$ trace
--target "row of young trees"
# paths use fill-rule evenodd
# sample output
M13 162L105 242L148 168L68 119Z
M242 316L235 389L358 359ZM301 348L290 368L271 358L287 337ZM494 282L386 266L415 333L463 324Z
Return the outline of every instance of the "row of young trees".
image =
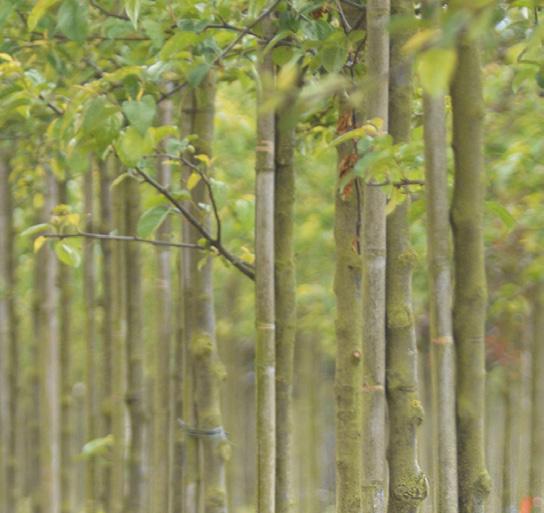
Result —
M510 211L502 205L518 167L502 171L486 203L486 159L501 171L508 144L499 107L492 115L493 148L486 148L483 74L508 68L507 84L523 86L523 103L509 107L520 117L541 85L539 2L497 2L372 0L183 3L137 0L102 2L23 0L0 8L0 24L6 32L1 51L2 152L0 163L0 508L1 512L217 513L248 508L263 513L333 510L338 513L443 512L515 511L520 498L525 512L544 509L544 419L539 407L544 401L541 264L537 201L532 216L514 228ZM333 314L316 306L326 295L300 299L310 283L326 280L330 258L304 252L311 244L301 228L323 210L320 230L334 233L335 345L327 353L306 339L332 336ZM213 130L234 100L245 109L242 96L254 97L256 114L235 113L255 120L246 137L230 117L217 137ZM518 357L512 343L528 315L535 323L522 350L532 357L531 378L517 382ZM508 236L493 236L495 252L486 255L485 206L508 228ZM499 381L506 393L486 384L486 337L494 325L507 348L488 335L487 368L510 369ZM493 266L491 289L499 305L487 322L486 258ZM530 423L515 422L516 401L530 390ZM519 433L531 433L525 472L514 443ZM515 152L516 166L539 160L540 147ZM294 207L305 185L319 199L316 205ZM331 370L321 386L320 368L334 361L334 394L329 394ZM519 137L536 137L530 107ZM429 317L429 344L422 344L417 319ZM421 247L429 259L413 285L413 275ZM335 486L334 499L316 500L320 489ZM502 438L491 430L498 411L502 412ZM517 244L523 238L525 264L516 263ZM325 438L334 422L334 459ZM338 159L319 163L323 146ZM518 486L514 473L526 473L527 486ZM324 405L334 396L335 421ZM324 209L334 190L334 214ZM324 173L311 184L312 165ZM496 64L505 52L514 63ZM497 484L492 495L488 463ZM451 161L454 192L449 200ZM246 171L254 158L254 177Z

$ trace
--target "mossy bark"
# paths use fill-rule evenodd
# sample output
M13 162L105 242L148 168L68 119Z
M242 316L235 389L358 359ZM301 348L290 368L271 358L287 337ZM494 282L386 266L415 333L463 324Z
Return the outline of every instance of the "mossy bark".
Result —
M544 285L539 285L536 290L533 305L533 317L534 321L532 351L532 403L533 407L531 431L531 460L529 484L533 507L532 513L544 513L544 394Z
M151 513L162 513L168 511L169 496L170 430L169 412L170 404L170 379L171 343L173 336L173 324L172 307L173 301L171 271L171 250L166 247L158 247L156 251L157 267L156 287L157 307L157 339L154 345L153 427L153 443L152 466ZM160 162L158 172L158 179L163 186L169 186L171 181L171 171L169 163ZM161 125L172 125L172 101L165 101L161 106ZM160 240L168 240L171 235L171 222L167 219L157 231Z
M98 379L100 385L98 390L99 396L97 400L101 415L100 428L100 436L104 437L112 433L112 414L113 352L114 330L113 307L113 283L114 278L113 261L113 241L103 240L100 243L102 256L100 270L102 321L100 337L101 337L100 360ZM100 232L105 233L110 233L112 229L112 194L110 189L112 180L112 157L106 161L100 163L99 182L100 197L99 214ZM99 484L100 488L99 499L106 512L111 511L111 465L109 461L99 467Z
M483 144L483 127L484 107L482 95L481 67L478 43L462 33L457 49L458 61L451 88L453 120L453 145L455 165L455 176L451 215L454 245L455 283L453 314L453 330L457 351L457 398L456 402L457 424L459 498L459 509L461 513L479 513L483 511L485 500L491 485L485 465L484 444L484 422L483 418L485 387L485 326L487 299L483 234L483 215L485 191Z
M455 410L455 349L453 337L452 316L451 250L449 216L446 121L445 108L445 99L444 95L434 96L423 94L423 120L425 151L425 183L428 249L428 265L430 280L430 320L433 438L433 501L436 511L442 513L458 513L457 444ZM428 0L425 5L430 18L435 19L438 2Z
M130 434L128 454L128 486L126 502L126 510L131 513L143 513L146 507L145 498L145 491L147 475L145 461L145 440L146 426L144 364L144 347L142 331L143 323L141 258L139 244L130 243L125 245L126 258L125 273L127 338L126 342L127 362L127 388L125 397L130 421ZM137 225L140 214L140 196L139 183L133 179L127 179L124 183L126 190L126 209L125 213L126 233L130 235L137 235Z
M363 344L363 367L362 478L362 512L367 513L384 513L386 508L386 439L387 435L386 420L385 376L385 310L386 224L385 213L386 197L381 187L371 183L365 183L362 220L363 240L363 284L362 288ZM389 34L387 27L390 15L390 5L388 0L369 0L366 7L368 88L366 102L366 119L379 118L383 120L382 131L388 131L388 121Z
M276 418L281 419L276 422L276 513L289 513L294 507L294 499L292 483L292 449L293 407L292 402L294 353L296 322L296 302L295 291L296 287L293 232L294 222L295 180L294 155L296 138L295 127L290 123L289 116L295 98L295 94L289 94L286 103L277 113L275 126L276 134L274 210L275 292L276 329L275 341L276 347Z
M112 513L124 513L126 465L126 405L125 401L126 381L126 313L125 304L126 300L125 279L125 251L121 244L112 245L112 286L111 290L112 296L113 337L112 344L112 391L111 400L113 445L112 456L110 496L110 507ZM112 215L113 227L120 233L126 233L125 226L125 213L126 183L121 183L112 190Z
M0 511L15 511L15 491L14 487L15 463L15 430L16 412L13 407L16 388L13 377L16 370L13 365L17 362L14 357L13 328L14 322L12 304L13 287L12 254L13 250L12 239L12 220L10 174L8 163L4 159L4 155L0 155L0 162Z
M260 82L257 99L257 123L255 199L255 296L256 322L256 360L257 400L257 513L275 513L275 498L276 428L275 405L276 366L275 355L275 302L274 279L274 184L275 162L275 118L273 110L265 103L274 95L274 67L271 51L258 56L258 72ZM273 20L268 16L261 24L261 30L265 41L273 37Z
M202 431L218 431L213 435L199 436L200 479L202 494L201 501L204 513L225 513L227 509L227 498L225 466L229 456L230 446L223 428L223 421L221 407L221 384L224 378L224 371L217 349L213 286L213 260L207 256L203 266L200 260L201 256L193 252L190 256L190 262L187 278L190 282L191 297L186 298L190 303L190 358L193 363L194 381L194 400L196 428ZM194 143L196 154L204 154L211 158L214 129L215 79L213 73L209 73L191 95L193 120L192 132L197 138ZM197 205L210 203L207 187L203 178L191 191L193 214L198 217L204 226L210 227L210 215ZM192 226L189 230L189 240L194 243L201 237Z
M84 326L85 348L85 356L86 424L85 437L88 442L98 437L97 425L99 413L98 409L97 372L97 340L96 311L96 267L94 242L86 238L83 249L83 290L85 314ZM97 508L97 466L96 459L92 457L87 460L85 479L85 512L94 513ZM84 178L84 220L86 232L94 232L94 224L95 207L93 199L94 191L93 167L91 166Z
M41 340L39 344L40 410L40 431L39 435L40 443L40 513L60 513L61 504L60 433L60 391L59 320L58 314L59 302L58 275L58 260L52 248L47 245L42 249L45 253L43 273L45 301L41 321ZM46 204L46 215L50 214L57 202L57 188L54 176L48 170L46 178L47 185Z
M361 370L362 348L362 321L360 313L362 308L361 277L362 265L360 249L360 238L361 200L359 183L353 182L342 189L338 188L335 192L335 219L334 230L336 257L334 288L336 300L336 358L335 381L336 407L336 509L338 513L359 513L361 506L361 393L362 375ZM338 175L340 180L343 173L345 164L355 153L352 141L338 146ZM354 114L344 95L339 102L339 118L338 129L341 133L345 124L342 120L352 123Z
M60 442L61 462L60 461L62 499L61 508L61 513L69 513L73 510L72 495L74 480L74 455L72 449L72 438L74 434L74 428L72 422L72 353L71 348L73 344L72 321L73 311L70 306L73 300L73 287L71 283L73 276L72 270L69 266L59 263L58 285L59 289L59 316L60 328L59 332L60 372L61 438ZM57 180L58 198L59 204L69 205L67 185L67 178Z
M394 513L416 513L421 503L427 496L427 480L419 465L416 432L423 419L423 408L418 394L417 352L412 293L412 272L417 257L410 243L409 215L410 197L408 192L406 198L387 218L386 307L387 329L386 386L389 411L389 446L388 457L390 473L389 484L389 512ZM406 31L399 31L391 41L390 62L389 131L396 143L406 142L410 139L412 106L412 64L403 53L402 49L410 34ZM391 5L392 14L405 17L412 16L413 6L411 0L392 0Z

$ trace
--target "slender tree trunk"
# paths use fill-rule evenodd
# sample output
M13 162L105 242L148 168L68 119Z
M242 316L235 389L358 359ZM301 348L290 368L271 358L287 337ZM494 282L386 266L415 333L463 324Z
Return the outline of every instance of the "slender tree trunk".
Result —
M430 318L433 437L433 476L433 501L436 511L442 513L458 513L457 444L455 409L455 351L452 328L452 296L450 234L448 194L447 143L444 95L436 97L425 94L423 98L423 105L425 153L425 185L427 212L428 263L430 281ZM428 4L436 3L431 0Z
M157 339L154 345L154 356L155 362L154 377L153 452L152 475L153 481L152 492L152 513L167 513L169 500L169 467L170 431L169 412L170 400L169 396L170 378L171 343L173 336L171 259L171 250L166 247L159 247L156 252L158 274L156 286L158 312L157 319ZM171 180L171 170L169 164L161 161L158 172L158 178L161 184L169 187ZM161 106L161 125L168 125L172 123L172 103L168 101ZM167 220L158 230L158 237L163 240L169 240L171 233L171 223Z
M143 325L141 261L139 244L130 243L125 246L126 256L125 274L127 333L126 353L127 357L127 381L126 402L129 415L131 432L128 456L128 485L126 505L127 511L131 513L143 513L145 509L145 491L146 479L145 456L145 428L146 424L145 401L144 393L145 387L143 362L144 358L144 349L142 329ZM140 212L140 199L139 182L128 178L125 182L126 192L126 210L125 214L126 234L135 235Z
M294 220L295 185L294 155L295 145L295 127L289 123L290 110L295 99L293 95L289 95L285 105L280 109L276 117L276 137L274 207L275 295L276 327L276 418L282 420L276 424L276 513L288 513L293 510L294 500L292 481L292 449L293 409L292 402L294 350L296 326L295 272L293 230Z
M364 187L363 228L363 344L363 366L362 491L362 512L367 513L384 513L386 506L386 440L387 434L386 419L385 378L385 289L386 245L385 194L380 187L368 182ZM389 39L387 25L389 21L389 0L368 0L367 5L367 63L369 82L367 97L366 115L368 119L379 118L383 120L382 131L388 131L388 85L389 63Z
M451 215L453 229L455 268L455 294L453 312L453 330L457 348L457 424L459 499L460 513L479 513L483 511L486 496L489 492L491 483L485 466L484 445L484 423L483 419L485 386L485 326L487 295L484 255L483 230L483 213L485 190L483 146L483 108L480 55L476 42L463 35L458 47L458 64L454 76L451 90L453 117L453 145L455 161L455 181Z
M389 512L394 513L416 513L421 503L427 496L427 478L419 467L417 445L417 428L423 420L423 408L418 394L417 351L412 294L412 272L417 257L411 245L408 215L410 207L410 197L408 192L406 198L387 218L387 257L386 276L387 336L388 346L386 362L387 389L390 429L388 461L390 470L389 489ZM411 62L403 54L403 47L410 35L407 31L397 33L391 44L389 119L389 130L396 144L409 141L411 128L412 100ZM413 12L412 0L392 0L392 14L408 18Z
M13 511L15 507L14 479L15 471L15 435L14 424L16 417L16 413L13 409L15 388L12 377L15 372L13 353L14 345L12 340L13 332L13 310L11 304L13 291L11 288L13 284L11 267L13 263L12 254L12 231L11 196L9 178L10 174L8 166L2 154L0 158L0 511Z
M503 392L505 406L504 419L504 443L501 448L503 453L502 462L502 487L501 494L500 509L492 509L489 511L502 511L502 513L515 513L517 510L517 502L514 477L517 470L516 465L516 438L520 435L516 429L517 425L518 409L518 398L520 390L519 362L517 362L516 369L508 368L506 372L506 381ZM490 430L494 429L492 423L488 429Z
M275 160L275 116L269 106L265 107L267 101L274 93L274 66L272 58L272 51L259 55L258 69L260 84L257 101L257 135L256 158L255 211L255 261L256 334L257 422L257 513L275 513L276 418L275 413L275 385L276 381L275 330L274 255L274 182ZM273 35L273 20L268 17L261 22L263 38L268 41Z
M73 507L71 494L73 486L73 464L74 460L71 443L73 431L71 412L72 406L71 345L73 344L72 331L72 318L73 312L70 307L73 297L71 281L73 277L70 267L59 263L58 288L59 286L60 330L59 348L60 352L60 375L61 437L60 444L61 458L60 462L62 499L61 509L62 513L71 513ZM58 195L58 203L68 205L67 179L57 181Z
M101 296L102 314L101 339L102 345L100 355L101 359L100 374L100 396L97 402L100 406L101 418L101 436L107 436L113 433L112 418L113 347L114 339L113 296L114 276L112 252L112 241L102 240L101 245L102 254L101 267L102 297ZM99 188L100 192L100 229L102 233L109 233L112 229L112 195L110 190L112 179L111 166L112 159L101 163ZM111 512L111 489L112 481L111 462L100 465L100 495L99 499L106 512Z
M336 402L336 508L339 513L359 513L361 503L361 392L362 324L360 314L362 306L361 297L361 271L362 267L359 236L361 215L360 204L360 189L358 181L353 181L341 190L337 189L335 193L335 219L334 232L336 252L336 266L334 282L334 290L336 298L336 359L335 380ZM353 143L351 141L338 146L338 176L340 180L355 160ZM345 97L341 97L339 104L339 119L337 130L340 135L346 126L352 127L354 114Z
M532 401L533 409L531 431L531 460L529 485L533 508L532 513L544 513L544 414L543 410L544 404L544 286L538 285L533 305L534 309L533 313L534 321L532 351Z
M86 442L97 438L97 430L98 410L97 401L98 397L97 390L97 371L96 367L97 349L95 312L96 302L96 266L93 241L85 238L83 252L83 288L85 315L85 372L86 394ZM94 513L97 508L97 473L96 458L92 455L87 461L85 491L85 512ZM93 169L91 165L84 178L84 220L86 232L94 232L94 207L93 200L94 190Z
M113 329L112 352L112 375L111 418L114 443L112 453L110 503L111 513L124 513L126 462L126 437L125 433L126 417L125 393L126 389L126 361L125 344L126 340L125 281L125 250L121 244L112 245L112 265L111 284ZM113 188L112 201L112 210L113 226L120 233L126 233L125 226L125 195L126 184L122 183Z
M58 309L59 305L58 274L58 261L52 248L47 245L42 249L45 253L44 274L44 283L45 301L41 323L39 350L40 388L40 465L41 513L60 513L61 504L60 431L60 406L59 331ZM49 171L46 178L47 185L46 214L50 214L56 204L57 198L57 189L54 176Z

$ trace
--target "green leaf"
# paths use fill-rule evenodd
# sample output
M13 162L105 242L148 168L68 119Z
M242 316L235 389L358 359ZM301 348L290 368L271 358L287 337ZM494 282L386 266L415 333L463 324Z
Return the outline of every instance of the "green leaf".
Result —
M160 226L168 216L170 211L170 206L160 205L150 209L143 213L138 222L137 229L138 236L144 238L149 238Z
M30 236L35 235L39 233L47 231L50 229L50 225L47 223L41 223L29 227L20 233L20 236Z
M348 52L347 45L337 44L339 45L328 45L323 48L320 52L320 57L321 63L326 70L330 73L334 73L340 71L344 65L348 56Z
M81 259L80 255L75 249L64 242L60 241L55 244L55 252L59 260L65 264L72 267L77 267L80 265Z
M88 32L88 14L86 4L77 0L65 0L62 4L58 12L58 27L60 31L70 39L81 42L86 39Z
M428 94L435 96L446 93L455 69L457 61L457 55L455 49L436 48L432 48L422 53L418 58L417 67L418 74L423 88Z
M139 101L132 100L123 102L122 107L123 112L126 116L132 126L136 128L141 135L145 135L148 128L152 125L156 112L156 104L152 95L146 95Z
M486 207L488 211L500 219L508 229L512 229L516 223L516 219L512 215L505 206L495 201L486 201Z
M137 28L139 15L140 13L142 1L140 0L124 0L125 9L126 13L133 25L136 30Z
M122 163L129 167L133 167L147 154L151 153L154 147L152 138L148 133L144 138L135 127L129 126L121 136L115 145L120 159L121 159Z
M41 19L51 7L53 7L60 0L38 0L33 7L27 20L28 30L33 31Z
M194 67L189 70L187 74L187 81L193 88L198 86L204 79L210 70L212 66L208 63L200 63Z
M82 449L82 455L86 458L90 458L97 455L104 454L108 451L109 448L113 446L114 440L113 436L111 434L107 435L107 436L91 440L84 445Z

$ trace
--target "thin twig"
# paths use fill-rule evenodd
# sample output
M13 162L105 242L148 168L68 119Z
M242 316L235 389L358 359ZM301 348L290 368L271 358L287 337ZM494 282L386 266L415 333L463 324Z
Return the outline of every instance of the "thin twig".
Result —
M98 4L97 4L95 0L90 0L90 4L96 9L100 11L102 13L107 16L127 21L131 21L130 20L127 15L122 15L108 11L108 10Z
M272 13L281 0L275 0L268 8L264 9L262 13L252 22L240 32L238 36L218 55L212 60L211 65L214 65L226 57L237 44L262 20ZM187 86L189 84L185 81L173 88L169 91L162 94L156 102L159 103L170 97Z
M207 248L197 244L185 243L179 243L161 240L150 239L146 239L135 236L94 233L82 231L78 231L77 233L63 234L59 234L47 233L42 235L43 237L48 238L62 239L71 238L85 238L116 241L129 242L136 242L149 244L157 246L185 248L200 250L207 250Z
M231 253L224 247L221 241L214 238L208 231L193 215L185 206L173 197L171 193L167 189L137 166L134 170L143 180L154 188L158 192L166 198L187 220L202 236L208 243L210 247L212 247L230 263L253 281L255 277L254 268Z
M40 92L39 97L39 98L46 103L47 107L51 109L56 115L61 116L65 113L58 107L52 103L46 100L46 98Z
M349 23L346 17L343 9L341 5L339 0L335 0L336 5L343 25L344 26L344 30L347 34L348 33L352 31L352 28Z

